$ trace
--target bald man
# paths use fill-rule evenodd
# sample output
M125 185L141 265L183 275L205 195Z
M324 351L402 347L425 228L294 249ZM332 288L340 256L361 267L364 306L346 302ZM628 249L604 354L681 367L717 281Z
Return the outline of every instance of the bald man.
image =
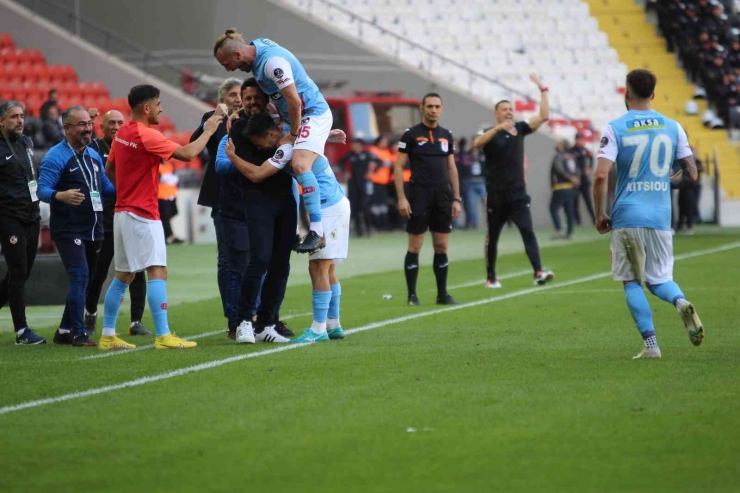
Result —
M97 313L97 308L103 285L107 277L109 268L114 255L113 218L115 203L115 199L104 199L103 204L104 208L103 215L104 239L98 261L95 276L89 285L86 300L84 323L88 335L92 335L96 331ZM129 335L152 335L141 323L145 305L146 293L146 276L144 272L138 272L130 286L131 298L131 319L129 331ZM112 110L105 113L100 128L104 137L93 139L90 146L99 153L104 163L107 161L113 139L120 127L125 123L123 114L118 111Z

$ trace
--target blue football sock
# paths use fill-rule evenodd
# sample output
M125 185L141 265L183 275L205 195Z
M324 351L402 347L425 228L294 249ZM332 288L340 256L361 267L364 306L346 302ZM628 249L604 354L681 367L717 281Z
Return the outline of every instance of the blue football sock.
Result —
M307 171L295 177L302 188L302 194L306 211L308 212L311 223L321 223L321 200L319 186L317 179L312 171Z
M315 333L320 333L326 332L326 323L329 306L332 295L331 291L323 291L313 290L312 297L313 318L314 320L311 328Z
M300 193L298 189L297 181L294 178L292 181L292 191L296 204L297 218L298 218L296 231L298 235L298 226L300 222L300 216L301 218L300 209Z
M655 332L653 323L652 312L649 303L641 285L633 282L625 285L624 289L629 310L641 335L645 340L655 336Z
M678 299L686 298L677 284L672 280L661 284L653 285L648 285L648 288L652 294L665 301L675 305Z
M166 281L161 279L149 280L147 284L147 298L154 322L156 336L163 336L170 333L167 316L167 304Z
M122 282L114 277L106 293L104 300L104 309L103 328L115 329L118 315L122 301L129 285Z
M341 283L330 285L331 289L331 298L328 309L328 319L339 319L340 315Z

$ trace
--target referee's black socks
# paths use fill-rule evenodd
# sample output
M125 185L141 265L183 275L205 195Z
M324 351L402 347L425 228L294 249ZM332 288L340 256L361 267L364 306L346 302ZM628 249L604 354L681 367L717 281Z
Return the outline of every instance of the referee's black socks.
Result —
M437 283L438 297L441 298L447 294L447 288L448 258L447 254L437 254L435 253L433 261L433 267Z
M419 253L415 254L407 251L404 264L405 275L407 284L408 294L409 296L416 295L416 289L419 267Z

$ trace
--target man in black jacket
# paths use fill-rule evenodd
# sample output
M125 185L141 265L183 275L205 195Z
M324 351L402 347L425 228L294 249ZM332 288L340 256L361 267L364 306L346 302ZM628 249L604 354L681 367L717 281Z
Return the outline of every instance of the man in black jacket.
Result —
M23 136L24 120L24 107L20 102L11 100L0 105L0 131L2 135L0 142L0 243L8 268L8 272L0 284L0 308L9 302L16 338L16 345L34 345L46 343L46 339L37 335L27 324L25 309L25 283L30 274L36 255L40 230L40 217L37 190L37 171L32 161L33 145L28 137Z
M109 268L114 255L113 220L116 199L112 197L103 199L103 214L102 218L104 237L94 276L89 284L85 303L86 307L84 321L85 329L89 337L96 332L97 308L103 285L108 275ZM146 275L144 271L137 273L130 286L131 302L131 319L129 331L129 335L151 335L151 332L142 325L141 320L143 316L146 298ZM99 154L104 165L107 160L114 137L119 128L124 124L124 115L118 111L112 110L104 114L101 126L103 138L93 138L89 147Z
M223 119L217 131L207 143L206 148L208 155L208 161L205 167L201 188L197 203L205 207L210 207L216 235L218 257L217 266L217 279L224 317L228 318L227 302L230 280L236 274L230 271L226 247L223 241L223 231L219 205L220 179L215 170L215 161L218 144L227 133L227 118ZM241 93L241 80L234 78L228 78L218 87L218 105L224 105L228 116L242 108ZM206 121L213 115L214 111L210 111L203 115L201 123L191 136L190 142L195 141L202 133ZM218 108L215 111L223 111Z
M558 142L557 148L558 152L554 158L551 168L551 187L552 193L550 205L551 218L556 231L553 239L571 239L574 231L574 208L577 202L576 198L580 184L579 175L576 159L571 150L567 150L567 141ZM563 236L560 215L560 208L565 209L567 221L567 233Z
M592 181L591 177L593 172L593 157L590 151L585 147L586 143L585 136L580 132L575 135L575 144L568 152L574 157L578 172L580 185L575 189L574 200L574 217L577 224L581 226L580 203L580 197L582 197L593 224L595 224L595 216L592 195Z

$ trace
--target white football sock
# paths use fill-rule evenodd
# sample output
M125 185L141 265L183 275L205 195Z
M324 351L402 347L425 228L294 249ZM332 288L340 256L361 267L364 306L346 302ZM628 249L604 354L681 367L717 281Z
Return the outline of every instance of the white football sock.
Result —
M107 328L103 327L102 331L102 335L105 337L113 337L116 335L115 328Z
M328 330L332 330L340 326L340 323L339 319L328 318L327 321L327 328Z
M327 323L325 322L321 322L313 321L311 328L312 331L317 334L322 334L327 333Z

